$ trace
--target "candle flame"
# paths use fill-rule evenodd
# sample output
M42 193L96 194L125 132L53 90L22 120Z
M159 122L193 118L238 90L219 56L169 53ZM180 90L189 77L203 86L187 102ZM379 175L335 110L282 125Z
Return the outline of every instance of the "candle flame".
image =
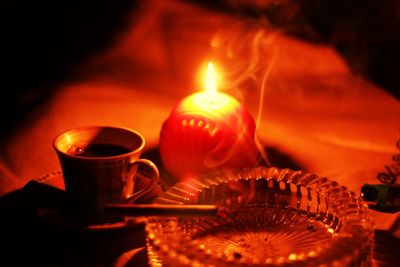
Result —
M215 72L214 65L211 61L210 63L209 61L206 74L205 86L206 92L210 95L214 95L217 91L216 73Z

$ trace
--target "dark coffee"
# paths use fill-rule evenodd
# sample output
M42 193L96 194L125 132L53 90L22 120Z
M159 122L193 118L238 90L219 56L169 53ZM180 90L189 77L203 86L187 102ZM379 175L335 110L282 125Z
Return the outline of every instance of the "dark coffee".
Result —
M131 150L125 147L113 144L89 144L88 146L84 147L78 147L74 146L69 149L68 153L72 155L86 157L107 157L121 155L130 152Z

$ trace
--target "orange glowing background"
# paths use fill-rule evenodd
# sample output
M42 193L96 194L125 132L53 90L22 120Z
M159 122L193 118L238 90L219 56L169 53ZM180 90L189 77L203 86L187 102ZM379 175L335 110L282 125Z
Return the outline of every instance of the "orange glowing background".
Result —
M24 185L33 177L37 177L59 168L55 153L49 145L56 134L68 128L92 124L115 125L134 128L145 136L147 148L152 151L157 150L161 125L169 115L173 106L194 91L204 91L205 65L197 83L193 81L199 65L206 59L212 59L216 73L217 87L245 105L257 119L257 130L263 148L269 151L271 161L275 166L307 170L335 180L357 191L363 182L376 183L379 172L387 172L386 168L396 163L391 160L393 155L398 154L396 143L399 137L399 101L388 94L379 86L353 73L346 60L334 47L326 43L315 43L292 36L258 20L243 20L196 6L184 1L143 1L144 8L140 10L140 16L128 23L117 39L104 50L74 66L74 73L78 79L54 85L51 97L38 104L34 112L28 111L23 121L18 119L13 120L21 127L11 134L2 147L0 172L2 177L0 189L3 194ZM26 81L20 62L30 63L38 70L35 60L14 59L28 50L21 41L19 49L9 55L16 66L18 81ZM68 44L76 44L75 31L59 31L58 36ZM52 59L64 67L64 62L52 54L55 50L51 45ZM6 108L3 113L7 119L3 126L8 127L10 110ZM16 32L10 40L30 37ZM384 217L380 223L387 226L391 221ZM20 30L29 29L30 23L23 23ZM47 19L43 24L56 29ZM77 30L86 28L75 22ZM28 99L36 99L30 94L23 94ZM64 58L70 54L59 49ZM15 20L21 20L24 16L15 16ZM66 19L72 16L63 16L56 19ZM385 33L378 27L380 36ZM4 97L4 102L9 102L9 97ZM86 13L81 13L87 22ZM51 71L56 66L49 64Z
M56 199L28 183L33 179L63 189L64 183L58 172L60 166L51 144L54 137L64 130L87 125L113 125L131 128L140 132L147 139L143 158L154 159L160 168L163 185L172 186L176 181L158 156L163 148L170 153L169 158L183 170L194 169L189 165L213 150L204 145L212 134L229 143L223 147L227 153L238 135L220 135L210 123L190 116L215 116L213 109L220 110L226 124L236 130L242 126L224 117L241 104L249 109L257 123L248 133L253 134L256 127L261 149L267 152L272 165L282 168L301 169L336 181L358 194L362 185L380 183L379 174L399 181L397 156L400 152L400 102L383 88L385 83L376 83L358 72L359 68L378 72L398 85L399 31L399 1L350 1L346 0L326 1L255 1L201 1L225 3L272 3L270 15L277 14L280 3L293 5L287 15L295 15L300 11L308 11L307 17L288 21L287 28L300 30L289 32L278 22L285 22L285 16L275 16L275 24L270 24L268 18L249 12L231 14L183 0L149 1L88 1L71 1L59 8L46 1L37 1L25 8L26 1L2 1L4 20L2 64L7 67L1 83L6 92L1 100L0 194L12 197L4 200L17 200L22 203L1 214L5 249L4 258L10 256L10 262L23 261L19 266L30 266L34 263L64 266L55 259L66 259L70 265L82 266L82 250L74 235L59 239L54 227L45 232L33 216L45 203L54 208ZM398 215L371 210L377 230L373 257L377 264L392 261L381 266L397 266L400 261L398 250L394 242L400 235ZM103 258L121 248L120 242L100 242L96 239L92 243L101 247L84 255ZM209 60L214 63L215 80L216 98L212 101L206 95L205 76ZM183 117L167 126L178 130L168 135L163 147L159 139L163 123L182 99L181 105L172 116ZM232 154L235 164L242 164L248 150L242 149ZM210 163L220 163L229 158L217 151L222 157L210 157ZM301 23L309 17L321 27ZM149 202L160 191L156 191L140 201ZM132 247L132 241L142 240L130 237L125 252ZM187 141L189 146L177 145L178 141ZM34 225L26 225L28 218L34 219ZM322 37L315 30L328 31ZM146 185L138 179L138 188ZM47 240L57 240L49 247ZM198 128L205 129L199 138ZM183 161L175 158L181 152ZM10 214L17 215L6 222Z

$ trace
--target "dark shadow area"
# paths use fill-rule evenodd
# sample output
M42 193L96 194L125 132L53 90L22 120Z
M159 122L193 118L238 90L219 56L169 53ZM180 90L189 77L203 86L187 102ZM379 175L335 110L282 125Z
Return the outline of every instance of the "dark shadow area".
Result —
M359 0L353 1L339 0L315 1L309 1L302 7L302 11L307 22L318 35L322 41L331 43L346 60L354 73L365 76L372 82L377 84L394 96L400 99L400 81L398 78L397 66L400 59L400 22L399 17L400 1L396 0L378 1L380 0Z
M160 182L161 186L164 191L168 188L174 185L177 181L170 172L166 170L161 159L160 151L158 147L155 147L143 152L141 158L150 159L158 168L160 172ZM284 153L277 148L273 147L266 147L265 151L267 154L269 162L272 165L269 167L288 168L294 170L304 170L302 165L297 162L289 155ZM262 166L266 165L261 158L258 165Z
M74 70L84 62L106 48L114 42L115 37L125 29L128 17L133 16L138 1L132 0L125 0L114 3L107 1L77 1L19 0L17 1L2 1L0 5L0 28L2 43L1 53L3 94L0 104L0 123L2 127L0 137L3 141L20 125L24 124L27 115L35 116L34 110L48 101L57 86L74 78Z
M373 257L374 261L377 266L397 266L400 261L400 253L399 255L400 247L400 238L394 235L388 231L380 230L375 230L375 241L373 249Z
M284 168L288 168L294 170L304 170L304 168L289 155L284 153L277 148L275 147L271 147L267 146L265 149L269 162L270 163L272 167Z
M347 62L354 75L361 76L376 84L393 96L400 99L400 81L397 63L400 62L400 21L399 17L400 1L396 0L381 1L377 0L304 0L294 1L290 0L260 1L252 0L248 1L226 0L187 0L186 1L201 5L207 8L233 16L237 16L244 19L262 21L271 26L297 38L318 44L331 44Z
M130 255L129 252L128 252L126 256L128 257L124 263L124 265L116 265L112 267L137 267L142 266L140 267L145 267L149 266L148 261L147 251L144 249L139 251L134 254Z
M9 193L0 198L0 212L2 216L0 223L0 233L3 245L2 256L2 266L36 266L85 267L114 266L114 262L125 252L145 245L145 232L143 223L128 225L124 227L107 228L96 230L88 230L63 223L63 218L57 211L66 205L65 192L52 186L32 181L22 188Z
M383 208L373 204L368 204L368 208L372 210L374 210L385 213L396 213L400 211L400 207L393 206L389 207L383 207Z

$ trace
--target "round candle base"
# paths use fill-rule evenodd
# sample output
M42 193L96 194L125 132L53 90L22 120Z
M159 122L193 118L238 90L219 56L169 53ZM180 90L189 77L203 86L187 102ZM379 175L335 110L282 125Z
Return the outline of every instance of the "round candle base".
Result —
M213 170L225 168L238 168L252 166L256 164L258 153L255 143L255 123L247 109L243 106L234 98L224 93L217 93L211 98L204 92L191 95L182 100L172 112L169 117L163 124L160 135L160 150L161 158L166 169L171 172L175 179L182 180L191 176L208 172Z

